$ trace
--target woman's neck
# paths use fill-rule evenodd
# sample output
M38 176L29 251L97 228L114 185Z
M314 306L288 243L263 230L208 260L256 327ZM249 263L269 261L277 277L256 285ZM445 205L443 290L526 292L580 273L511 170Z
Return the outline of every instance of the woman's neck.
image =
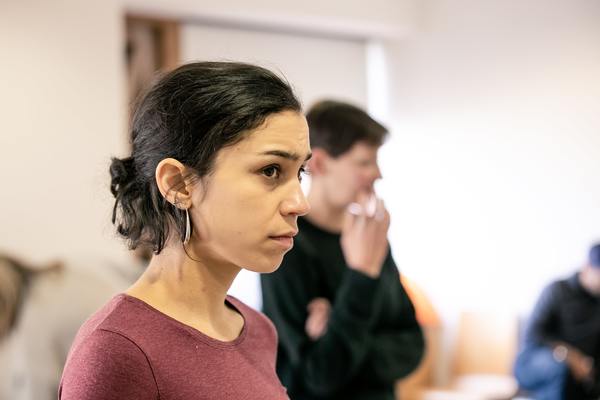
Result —
M241 268L227 264L220 265L197 258L193 254L187 255L180 243L167 247L158 255L154 255L147 269L138 280L128 289L126 293L142 300L160 311L185 324L191 326L212 337L223 340L231 340L237 336L242 327L235 327L242 320L240 315L226 306L225 299L229 288Z

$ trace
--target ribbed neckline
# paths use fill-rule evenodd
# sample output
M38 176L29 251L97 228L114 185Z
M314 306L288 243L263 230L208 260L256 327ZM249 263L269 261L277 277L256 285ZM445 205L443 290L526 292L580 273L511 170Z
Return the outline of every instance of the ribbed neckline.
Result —
M238 337L231 341L222 341L209 336L197 329L183 323L155 308L153 306L138 298L125 293L121 293L116 296L117 299L121 299L129 302L133 304L144 308L164 319L168 322L186 331L204 343L210 346L222 349L236 349L244 340L247 335L249 317L242 311L242 307L238 307L239 301L233 297L228 295L226 298L225 302L243 317L244 324Z

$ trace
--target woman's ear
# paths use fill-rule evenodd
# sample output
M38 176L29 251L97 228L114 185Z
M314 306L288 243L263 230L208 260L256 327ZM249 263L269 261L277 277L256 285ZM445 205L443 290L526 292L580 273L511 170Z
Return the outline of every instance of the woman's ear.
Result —
M312 156L308 163L308 168L312 176L316 176L326 174L327 170L327 161L331 158L329 154L323 149L319 148L313 148L312 151Z
M155 177L159 190L165 199L172 204L181 209L188 209L191 205L191 182L189 178L189 169L183 164L177 160L172 158L167 158L160 161L155 170Z

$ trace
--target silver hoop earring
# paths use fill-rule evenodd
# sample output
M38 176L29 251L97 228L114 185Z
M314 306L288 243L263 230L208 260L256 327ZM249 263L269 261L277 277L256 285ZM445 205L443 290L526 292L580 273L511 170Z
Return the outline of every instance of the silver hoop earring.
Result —
M186 245L187 245L190 239L191 235L191 223L188 209L185 209L186 217L186 226L185 235L183 240L183 244Z

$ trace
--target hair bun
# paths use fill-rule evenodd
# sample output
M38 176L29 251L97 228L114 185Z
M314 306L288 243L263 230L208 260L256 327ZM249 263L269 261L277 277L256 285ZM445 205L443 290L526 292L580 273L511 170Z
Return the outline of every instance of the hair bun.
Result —
M113 158L109 169L111 177L111 193L116 197L121 190L135 181L135 169L133 156L121 159L117 158Z

